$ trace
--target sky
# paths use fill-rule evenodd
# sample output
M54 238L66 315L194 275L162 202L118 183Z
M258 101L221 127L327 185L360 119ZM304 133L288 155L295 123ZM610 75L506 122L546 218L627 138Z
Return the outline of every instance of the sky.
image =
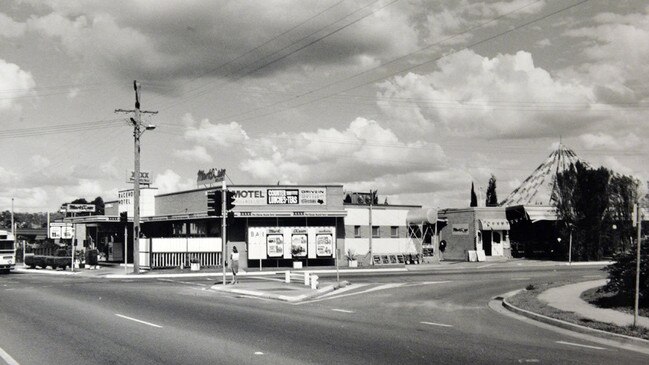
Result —
M561 142L593 166L602 166L647 182L649 85L649 6L646 1L520 0L481 1L385 0L270 0L260 1L142 0L120 1L10 0L0 2L0 209L22 211L51 211L76 198L116 200L118 190L128 189L127 176L133 169L133 129L125 115L114 110L134 108L133 80L140 84L141 109L159 113L143 115L143 123L157 126L142 136L142 171L148 171L160 193L196 188L196 171L225 167L230 184L343 184L346 191L378 190L380 202L445 208L469 206L471 183L483 197L491 174L497 178L497 195L501 201L527 177Z

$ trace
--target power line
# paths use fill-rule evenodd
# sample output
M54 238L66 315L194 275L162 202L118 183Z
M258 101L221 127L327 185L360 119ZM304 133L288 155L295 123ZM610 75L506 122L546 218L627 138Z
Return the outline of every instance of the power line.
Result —
M103 120L91 122L85 122L59 125L49 126L43 126L28 128L16 129L0 131L0 139L15 138L38 136L65 133L70 133L82 131L91 130L102 128L111 128L123 124L123 119L113 119L111 120Z
M546 19L562 12L572 9L589 1L590 0L583 0L578 2L512 27L496 34L472 43L457 50L452 50L448 53L432 59L406 67L366 82L337 91L332 92L316 98L285 108L237 120L241 121L259 118L288 110L293 109L325 99L384 79L388 77L426 65L435 62L466 49L480 45L507 34L511 33L529 25ZM301 94L289 99L283 100L244 112L217 119L216 121L221 121L235 118L252 113L256 111L297 100L306 96L365 74L380 67L393 63L417 52L471 31L476 30L499 19L517 12L541 0L537 0L514 10L476 26L466 29L432 45L427 46L421 49L404 56L394 59L386 63L369 70L364 71L351 77L333 82Z
M215 86L225 83L232 82L239 80L245 76L249 75L278 62L312 45L337 33L362 20L392 4L400 0L392 0L392 1L349 23L335 29L326 34L311 41L288 53L237 76L234 79L225 81ZM288 45L260 59L241 67L234 72L227 75L229 76L245 69L261 60L270 58L308 38L337 23L365 9L370 7L380 0L376 0L360 8L340 19ZM161 110L167 110L178 105L191 98L199 97L206 94L211 89L206 89L181 99L177 102L168 105Z

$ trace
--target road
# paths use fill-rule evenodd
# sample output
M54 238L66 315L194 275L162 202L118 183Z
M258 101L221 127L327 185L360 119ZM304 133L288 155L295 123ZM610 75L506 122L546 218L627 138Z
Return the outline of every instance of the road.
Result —
M353 286L331 296L297 305L215 292L208 289L215 279L125 280L21 274L0 275L0 355L0 362L27 364L256 364L430 364L434 363L455 364L537 363L554 364L647 364L649 356L571 337L497 313L487 306L491 297L537 282L564 280L585 280L604 275L596 269L554 267L508 271L476 271L469 273L425 273L394 275L368 275L348 277Z

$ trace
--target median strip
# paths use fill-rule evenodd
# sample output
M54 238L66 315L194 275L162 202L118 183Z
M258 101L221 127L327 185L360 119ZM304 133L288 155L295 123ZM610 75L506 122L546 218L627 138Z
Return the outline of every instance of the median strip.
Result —
M134 318L126 316L119 314L116 313L115 315L122 318L126 319L143 324L158 328L162 328L162 326L148 322Z

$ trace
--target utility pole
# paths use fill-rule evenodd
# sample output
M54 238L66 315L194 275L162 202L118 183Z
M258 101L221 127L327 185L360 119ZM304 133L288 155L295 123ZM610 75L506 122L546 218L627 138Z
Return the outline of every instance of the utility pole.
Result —
M139 97L139 84L134 80L135 102L135 109L131 110L117 109L114 111L117 113L133 113L133 117L129 118L134 129L133 133L134 139L134 196L133 207L134 213L133 236L133 253L134 273L139 274L139 260L140 214L140 138L145 131L155 129L156 125L143 125L141 119L141 114L157 114L157 111L141 111Z
M636 212L637 216L636 220L637 226L637 246L636 271L635 286L634 309L634 316L633 327L637 327L639 304L640 276L641 248L641 226L643 217L640 205L638 200L636 203Z
M370 265L374 265L373 257L372 252L372 238L373 234L372 217L372 209L374 197L374 193L370 188L370 192L369 213L369 247Z

